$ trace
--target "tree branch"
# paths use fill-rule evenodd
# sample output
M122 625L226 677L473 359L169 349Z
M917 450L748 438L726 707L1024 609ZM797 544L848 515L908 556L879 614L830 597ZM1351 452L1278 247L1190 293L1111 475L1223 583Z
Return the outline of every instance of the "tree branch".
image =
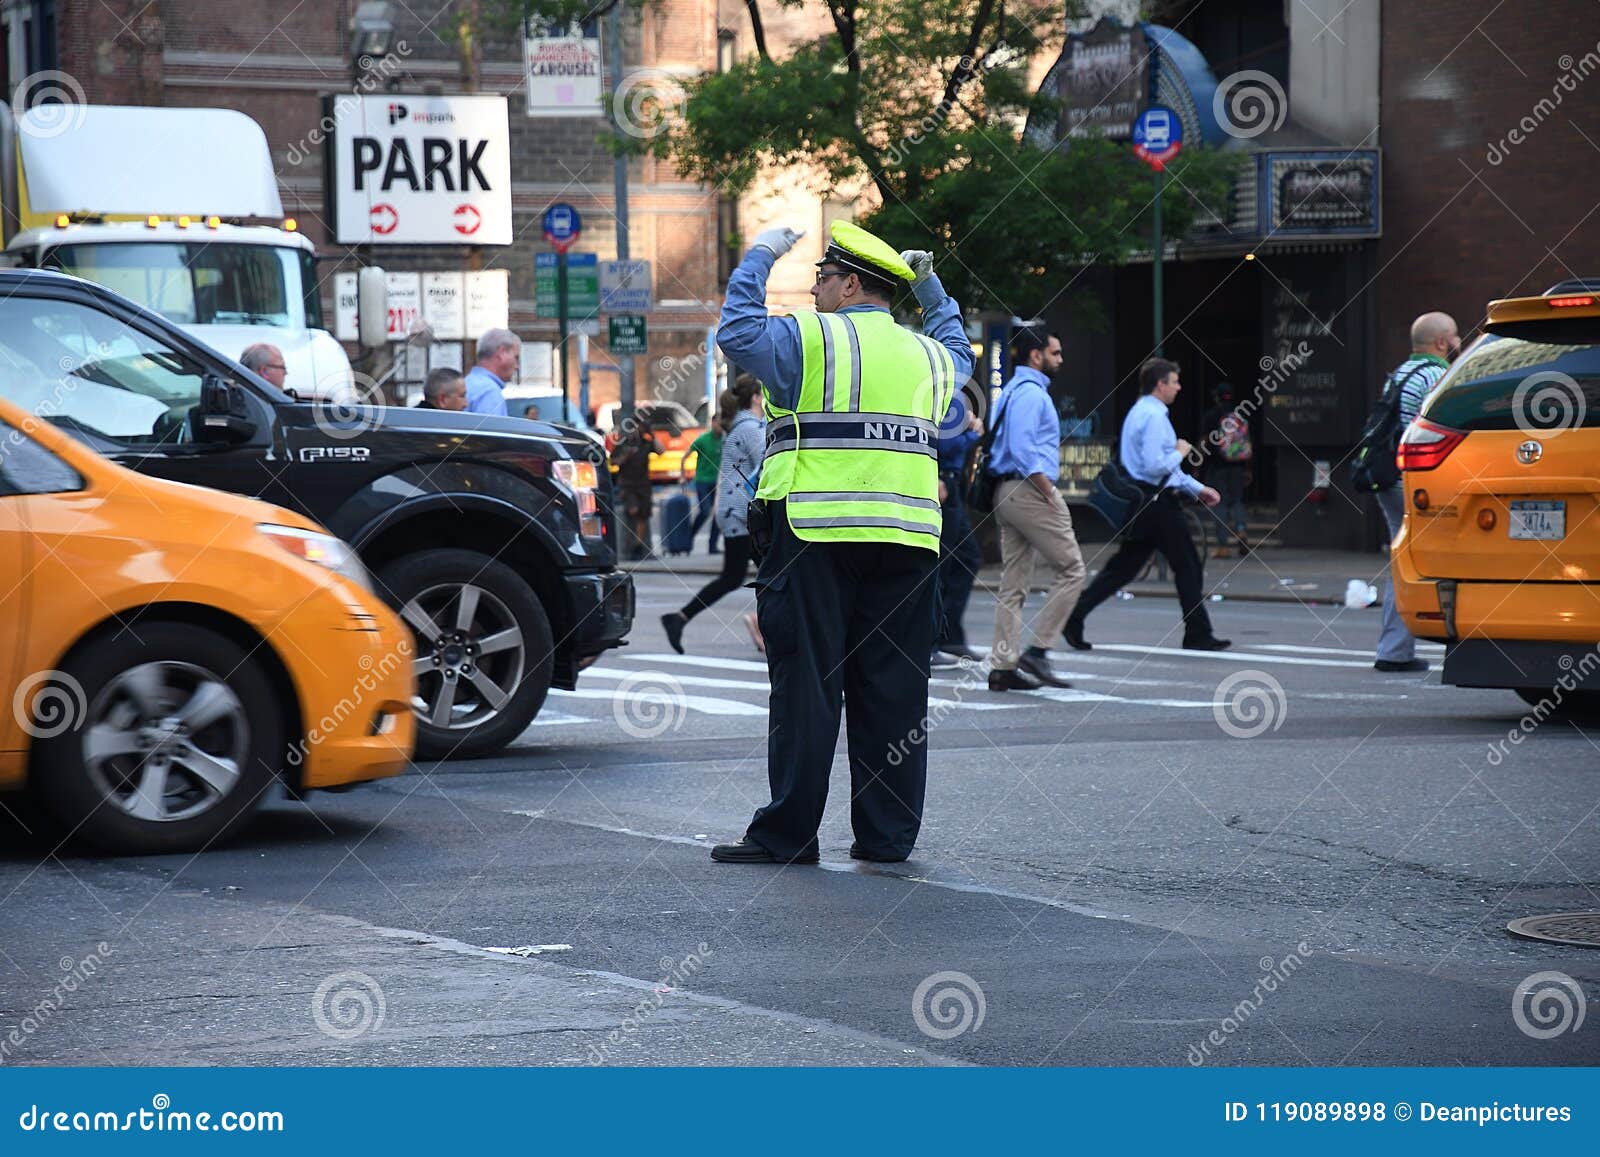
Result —
M946 84L942 97L935 115L941 122L949 115L961 90L977 71L977 54L984 30L997 0L980 0L978 8L962 55Z
M758 0L745 0L745 5L749 16L753 39L758 56L765 61L771 60L767 46L762 18L758 6Z

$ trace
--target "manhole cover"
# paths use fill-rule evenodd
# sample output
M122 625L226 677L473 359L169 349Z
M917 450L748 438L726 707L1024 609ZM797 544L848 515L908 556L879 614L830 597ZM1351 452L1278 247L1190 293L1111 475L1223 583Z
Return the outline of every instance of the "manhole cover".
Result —
M1600 948L1600 912L1572 912L1522 918L1510 922L1507 927L1512 935L1532 940L1572 946Z

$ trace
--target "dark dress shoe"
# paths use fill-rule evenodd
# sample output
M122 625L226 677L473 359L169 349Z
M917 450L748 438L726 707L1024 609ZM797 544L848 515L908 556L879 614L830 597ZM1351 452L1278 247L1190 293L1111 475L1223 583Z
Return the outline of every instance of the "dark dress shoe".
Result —
M853 842L849 853L852 859L863 861L884 863L903 862L908 858L908 854L890 853L880 853L870 851Z
M1015 669L992 669L988 676L988 689L992 691L1023 690L1035 690L1040 688L1041 684L1029 676Z
M684 654L685 650L682 643L683 630L687 624L687 620L681 612L672 612L661 616L661 622L669 643L677 653Z
M1419 673L1429 671L1429 663L1420 657L1405 661L1385 660L1376 660L1373 667L1380 672L1400 672Z
M712 848L711 857L714 861L728 863L776 864L776 863L815 864L819 861L818 853L813 851L808 854L801 854L788 861L781 860L764 847L746 838L735 843L719 844Z
M1222 651L1231 647L1231 640L1212 637L1194 640L1185 640L1182 645L1183 649L1201 651Z
M1070 647L1079 651L1090 651L1094 648L1091 643L1086 640L1083 633L1083 624L1069 620L1063 629L1064 638Z
M1019 659L1018 670L1035 679L1042 685L1061 688L1071 688L1071 683L1057 676L1049 665L1048 659L1024 653Z

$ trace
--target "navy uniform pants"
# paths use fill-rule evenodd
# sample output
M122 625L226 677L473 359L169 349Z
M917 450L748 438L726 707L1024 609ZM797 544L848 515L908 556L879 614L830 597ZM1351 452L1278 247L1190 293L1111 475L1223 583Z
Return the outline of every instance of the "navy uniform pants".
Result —
M782 503L772 503L773 543L760 566L756 582L759 624L765 637L771 685L767 771L773 800L756 812L746 835L782 861L814 852L827 797L842 708L845 715L851 779L851 821L857 845L867 853L889 857L909 855L919 834L926 781L926 725L930 653L934 642L938 556L934 551L895 544L803 542L791 532Z
M1084 589L1068 621L1081 627L1088 614L1139 575L1153 553L1160 551L1171 568L1183 616L1185 642L1207 641L1214 635L1203 599L1203 568L1183 514L1182 499L1168 490L1144 503L1123 534L1120 549Z

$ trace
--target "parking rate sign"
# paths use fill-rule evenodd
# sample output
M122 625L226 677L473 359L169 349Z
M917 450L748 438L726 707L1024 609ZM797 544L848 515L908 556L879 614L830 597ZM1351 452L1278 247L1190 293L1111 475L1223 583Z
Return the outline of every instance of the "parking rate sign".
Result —
M500 96L436 96L394 94L377 96L339 96L333 100L335 151L334 193L337 241L343 244L430 244L507 245L513 240L507 100Z

